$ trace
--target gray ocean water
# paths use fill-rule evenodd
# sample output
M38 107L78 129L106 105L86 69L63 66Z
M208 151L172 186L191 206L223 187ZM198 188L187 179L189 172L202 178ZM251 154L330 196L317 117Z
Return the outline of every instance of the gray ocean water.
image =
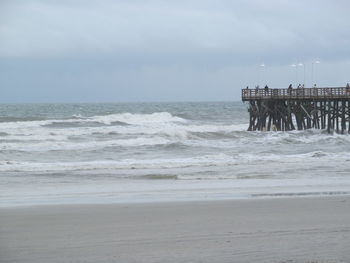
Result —
M247 132L248 120L247 106L240 102L204 102L202 103L136 103L114 104L22 104L0 105L0 206L67 203L147 202L152 201L222 199L341 194L348 194L350 190L350 135L328 134L324 131L318 130L283 132Z

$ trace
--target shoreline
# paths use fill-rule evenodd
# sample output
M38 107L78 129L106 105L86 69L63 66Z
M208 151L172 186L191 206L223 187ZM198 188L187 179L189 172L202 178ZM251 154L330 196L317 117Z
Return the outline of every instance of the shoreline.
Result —
M195 201L147 203L109 204L54 205L0 208L0 262L158 262L294 262L350 262L350 196L346 196L266 198L262 199Z
M69 186L65 186L63 189L59 188L54 184L48 187L44 186L30 189L4 189L0 194L0 208L13 207L22 207L60 205L68 205L72 204L79 205L118 204L141 203L193 202L202 201L213 201L262 199L311 197L325 197L350 195L350 180L344 177L342 178L307 178L302 180L296 179L269 179L209 180L153 180L117 181L109 183L105 182L98 184L85 184Z
M234 197L212 198L193 199L189 198L183 199L148 199L144 201L137 200L131 201L121 201L119 202L115 201L103 202L102 200L98 202L79 202L63 203L58 202L56 203L29 203L5 205L1 206L0 204L0 210L13 209L23 209L52 207L93 206L136 206L164 204L170 205L171 204L203 203L228 202L236 202L263 201L285 199L313 199L342 198L342 197L350 199L350 191L325 191L321 192L304 192L296 193L292 192L260 193L245 195Z

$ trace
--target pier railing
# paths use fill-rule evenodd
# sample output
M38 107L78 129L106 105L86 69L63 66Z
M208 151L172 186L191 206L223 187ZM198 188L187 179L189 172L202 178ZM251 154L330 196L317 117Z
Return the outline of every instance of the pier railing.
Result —
M321 88L304 88L282 89L270 89L272 88L266 89L242 89L242 100L244 101L266 99L339 99L346 98L350 99L350 87L325 87Z

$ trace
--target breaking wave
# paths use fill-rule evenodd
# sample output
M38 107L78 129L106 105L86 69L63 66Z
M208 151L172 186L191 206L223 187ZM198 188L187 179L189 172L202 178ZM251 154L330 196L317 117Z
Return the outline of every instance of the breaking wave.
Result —
M62 126L69 127L69 125L75 126L76 125L89 124L94 125L98 124L107 125L121 125L126 124L139 125L148 124L177 122L181 123L185 123L187 121L185 119L175 116L168 112L155 112L157 113L145 114L140 114L124 113L105 115L99 115L88 117L83 117L79 115L74 115L69 119L62 119L34 120L33 121L31 117L27 120L22 118L18 120L17 118L1 122L0 123L0 128L31 128L43 126L52 127L58 126Z
M64 119L4 122L0 124L0 151L17 151L24 152L37 151L41 152L50 151L87 150L93 150L111 147L132 147L183 144L181 145L195 146L195 141L199 142L203 140L205 146L206 140L220 139L225 138L239 138L241 132L245 133L245 124L210 124L192 121L173 115L168 112L158 112L150 114L133 114L129 113L111 114L102 116L98 115L89 117L84 117L80 115L75 115L68 119Z
M132 192L139 193L139 186L143 184L156 196L159 192L154 190L156 186L164 192L168 189L192 187L205 196L208 189L215 192L215 196L220 196L223 188L231 196L236 191L244 193L248 184L250 193L286 193L307 192L348 191L350 186L349 176L350 172L350 135L329 134L319 130L280 132L247 132L247 111L241 103L231 107L231 103L199 103L161 104L151 104L95 105L45 105L40 107L36 105L26 106L22 105L0 111L6 116L0 117L0 192L21 201L25 191L40 195L42 200L46 200L53 190L64 197L68 187L72 193L85 193L88 185L93 199L98 192L111 186L117 189L114 195L117 200L121 190L128 195ZM48 187L48 196L42 189ZM256 185L261 185L260 190L256 192ZM207 185L204 191L199 185ZM212 190L215 184L218 190Z

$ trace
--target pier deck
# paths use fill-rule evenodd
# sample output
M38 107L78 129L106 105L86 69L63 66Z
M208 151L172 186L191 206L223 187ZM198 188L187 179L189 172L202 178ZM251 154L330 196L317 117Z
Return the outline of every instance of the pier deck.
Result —
M318 129L326 129L330 132L335 131L339 133L350 132L350 117L349 113L350 103L350 87L326 87L324 88L308 88L286 89L242 89L242 101L249 103L249 112L250 118L248 130L253 131L257 130L262 131L267 131L274 130L279 131L300 130L313 128Z
M302 100L309 99L313 100L314 99L318 100L339 99L350 99L350 88L342 87L333 87L329 88L313 88L287 89L269 89L266 91L263 89L242 89L242 100L245 101L260 99L267 100L276 99L287 100L285 99Z

